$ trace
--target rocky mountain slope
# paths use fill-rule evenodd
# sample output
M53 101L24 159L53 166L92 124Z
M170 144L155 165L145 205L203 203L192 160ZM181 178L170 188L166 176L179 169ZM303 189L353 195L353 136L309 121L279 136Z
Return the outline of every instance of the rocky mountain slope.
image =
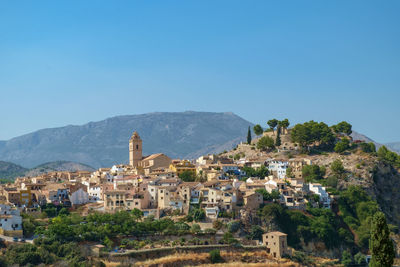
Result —
M232 113L190 112L180 112L178 113L153 113L137 115L119 116L100 121L78 126L68 126L41 130L5 141L0 141L0 159L19 164L23 166L32 167L49 161L61 160L81 162L97 168L110 166L117 163L126 163L128 159L128 144L130 136L134 130L138 131L143 141L144 154L148 154L162 152L173 158L193 158L203 154L220 152L226 149L230 149L235 145L246 138L248 126L253 126L253 124Z

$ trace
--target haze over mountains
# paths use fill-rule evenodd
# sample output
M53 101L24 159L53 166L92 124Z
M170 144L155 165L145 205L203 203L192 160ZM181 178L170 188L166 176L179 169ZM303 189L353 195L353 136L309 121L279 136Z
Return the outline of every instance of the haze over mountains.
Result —
M44 163L59 161L69 161L83 163L95 168L111 166L120 163L127 163L128 157L128 141L133 131L138 131L143 141L144 155L161 152L166 154L172 158L194 158L209 153L217 153L230 149L235 145L246 138L248 125L252 127L252 123L232 113L220 113L187 111L189 112L163 112L134 115L118 116L99 121L77 126L71 125L57 128L43 129L5 141L0 141L0 160L15 163L27 168L31 168ZM354 132L352 136L355 139L364 140L368 142L373 141L364 135ZM393 143L388 146L394 150L400 151L399 143Z
M166 154L172 158L193 158L204 154L220 152L226 149L230 149L235 145L246 138L248 126L253 126L253 124L232 113L194 112L193 111L172 113L168 112L151 113L138 115L119 116L78 126L68 126L56 128L44 129L5 141L0 141L0 160L11 162L30 168L46 162L59 161L57 160L80 162L96 168L101 167L106 167L119 163L127 163L128 157L128 142L130 137L136 129L143 140L144 155L161 152Z

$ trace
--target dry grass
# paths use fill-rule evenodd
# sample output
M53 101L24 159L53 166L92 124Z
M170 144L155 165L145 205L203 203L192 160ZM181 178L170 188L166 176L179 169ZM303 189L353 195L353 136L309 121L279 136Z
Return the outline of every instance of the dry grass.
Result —
M156 259L151 259L144 261L140 262L136 262L134 266L157 266L162 264L164 266L229 266L243 266L256 267L260 266L283 267L298 267L302 266L297 263L292 262L286 259L277 260L270 257L265 251L247 252L233 252L221 251L221 256L225 261L225 263L217 264L211 264L210 262L209 253L187 253L175 254L163 257Z
M150 259L142 262L138 262L133 266L152 266L162 264L169 265L173 265L177 264L176 266L182 265L180 263L188 262L205 263L209 262L209 253L183 253L179 254L177 253L175 254L174 254L159 258L155 259Z
M233 262L228 262L230 263L211 264L197 265L195 266L204 267L234 267L238 266L255 267L266 267L264 266L273 267L298 267L302 266L297 263L289 263L291 262L283 263L270 262L260 263L253 263Z

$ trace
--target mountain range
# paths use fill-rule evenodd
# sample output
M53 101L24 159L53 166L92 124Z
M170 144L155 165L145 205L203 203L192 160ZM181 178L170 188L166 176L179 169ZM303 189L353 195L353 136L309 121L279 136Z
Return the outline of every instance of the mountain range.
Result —
M78 126L72 125L56 128L43 129L5 141L0 141L0 160L16 163L27 168L31 168L42 163L62 160L78 162L89 165L95 168L111 166L115 164L128 162L128 143L133 131L137 131L143 139L143 154L164 153L173 158L194 158L209 153L215 153L230 149L239 142L246 139L248 126L253 127L252 123L230 112L221 113L189 111L185 112L161 112L136 115L119 116Z
M210 153L217 153L230 149L238 143L246 139L248 126L253 127L252 123L230 112L221 113L189 111L185 112L160 112L136 115L117 116L96 122L92 122L82 125L71 125L63 127L43 129L5 141L0 141L0 160L14 163L22 166L16 166L4 164L0 166L0 170L5 169L6 173L21 174L40 164L58 161L52 168L59 165L59 161L80 162L90 168L109 167L115 164L128 162L128 141L133 132L137 130L143 141L143 152L145 156L154 153L163 153L173 158L193 158ZM353 139L374 142L378 148L382 145L357 132L352 132ZM400 152L400 143L391 143L386 146L395 151ZM75 170L74 165L67 165L63 163L60 170ZM85 169L84 165L79 167Z

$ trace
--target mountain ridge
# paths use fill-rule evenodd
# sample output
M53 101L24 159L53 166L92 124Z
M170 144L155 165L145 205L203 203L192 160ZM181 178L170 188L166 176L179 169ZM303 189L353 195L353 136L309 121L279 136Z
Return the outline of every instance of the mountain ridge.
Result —
M138 131L143 140L144 154L164 153L173 158L194 158L203 154L220 152L231 148L238 143L245 140L248 126L253 126L253 124L231 112L206 112L186 111L184 112L157 112L132 115L120 115L80 125L69 125L61 127L40 129L34 132L15 137L7 141L0 141L0 160L16 163L23 166L32 167L45 162L60 160L80 162L97 168L110 166L117 163L127 163L128 157L128 141L134 129Z

